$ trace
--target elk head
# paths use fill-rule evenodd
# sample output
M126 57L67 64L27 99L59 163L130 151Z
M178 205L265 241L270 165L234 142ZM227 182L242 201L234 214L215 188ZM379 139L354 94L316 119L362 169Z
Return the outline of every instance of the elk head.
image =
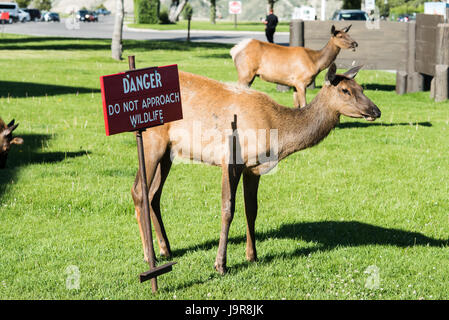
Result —
M331 32L331 39L336 46L342 49L353 49L354 52L356 50L355 49L358 45L358 43L351 38L348 34L348 32L352 25L350 25L347 27L337 31L334 25L332 25Z
M14 120L13 119L7 126L1 118L0 120L0 169L5 168L6 164L7 157L12 144L23 144L23 139L19 137L12 137L12 132L17 128L18 124L14 124Z
M354 67L342 75L336 75L336 63L332 63L327 72L324 85L327 91L328 96L329 106L334 109L337 113L354 118L364 118L369 121L373 121L381 116L381 112L377 106L367 97L363 94L363 89L354 79L358 72L362 66Z

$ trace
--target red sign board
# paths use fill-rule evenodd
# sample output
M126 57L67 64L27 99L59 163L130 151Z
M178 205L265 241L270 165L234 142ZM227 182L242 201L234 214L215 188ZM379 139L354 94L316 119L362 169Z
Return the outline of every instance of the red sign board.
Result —
M232 14L241 14L242 10L242 6L241 1L230 1L229 4L229 13Z
M9 20L10 16L9 12L3 12L3 10L0 14L0 20Z
M117 74L104 76L100 77L106 135L110 135L114 134L142 129L181 119L183 118L182 113L181 97L179 81L179 77L177 65L169 65L171 66L154 67L129 71Z

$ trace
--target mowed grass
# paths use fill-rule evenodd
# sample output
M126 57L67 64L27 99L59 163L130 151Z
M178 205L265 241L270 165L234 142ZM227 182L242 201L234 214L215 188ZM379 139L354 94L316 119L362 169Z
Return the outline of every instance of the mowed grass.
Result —
M138 165L135 139L131 132L105 137L99 76L127 70L127 61L117 62L110 59L110 41L45 38L5 35L0 40L0 115L6 122L14 118L20 124L15 133L25 139L24 145L12 149L6 170L0 171L0 299L447 299L449 295L449 205L448 201L449 187L449 103L434 103L427 92L399 96L394 92L395 74L378 71L361 71L356 79L365 87L365 93L382 109L382 118L374 123L342 117L340 125L319 145L293 155L280 163L275 173L262 178L259 190L259 209L256 232L259 261L251 264L245 260L245 221L241 185L238 192L235 218L231 226L228 253L229 274L218 276L213 267L218 244L220 225L221 173L219 168L196 164L174 164L166 183L162 199L163 217L176 262L173 271L158 278L159 292L153 296L149 283L139 284L138 274L146 270L130 191ZM181 69L227 82L236 82L237 75L229 54L230 46L214 44L189 44L178 42L124 41L125 56L135 54L137 68L177 63ZM278 93L275 85L256 79L253 88L266 92L278 102L292 106L292 92ZM80 271L79 289L67 289L73 275L71 265ZM319 89L307 92L309 102ZM323 83L323 73L317 80L318 87Z
M192 20L191 23L191 30L198 30L221 31L252 31L265 32L265 25L261 22L238 21L236 26L233 21L222 21L220 20L213 24L208 21ZM126 26L133 28L143 29L166 30L187 30L188 26L187 20L181 20L174 24L141 24L131 23ZM275 30L278 32L289 32L289 22L280 22Z

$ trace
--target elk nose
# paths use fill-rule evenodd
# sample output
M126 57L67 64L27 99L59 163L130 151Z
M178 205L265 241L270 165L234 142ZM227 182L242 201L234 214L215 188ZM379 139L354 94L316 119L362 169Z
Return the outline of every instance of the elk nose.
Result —
M381 116L381 112L379 108L375 105L372 107L372 111L374 115L376 118L380 118Z
M358 43L354 41L352 44L353 48L354 48L358 47Z

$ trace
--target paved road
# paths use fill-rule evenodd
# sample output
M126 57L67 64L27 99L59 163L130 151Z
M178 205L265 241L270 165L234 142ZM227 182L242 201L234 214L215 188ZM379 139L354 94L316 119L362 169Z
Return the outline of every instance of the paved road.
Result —
M104 17L100 15L100 22L96 23L80 23L76 25L70 20L63 19L60 23L52 22L37 22L15 23L11 25L0 25L0 32L41 36L69 37L78 38L111 38L114 20L112 16ZM255 38L261 40L266 41L265 34L261 32L214 31L191 31L191 40L197 42L204 42L227 43L231 44L236 43L245 38ZM124 39L141 40L186 40L186 31L182 30L164 31L150 30L130 29L125 26L123 35ZM289 42L289 34L285 33L275 33L275 43L286 44Z

